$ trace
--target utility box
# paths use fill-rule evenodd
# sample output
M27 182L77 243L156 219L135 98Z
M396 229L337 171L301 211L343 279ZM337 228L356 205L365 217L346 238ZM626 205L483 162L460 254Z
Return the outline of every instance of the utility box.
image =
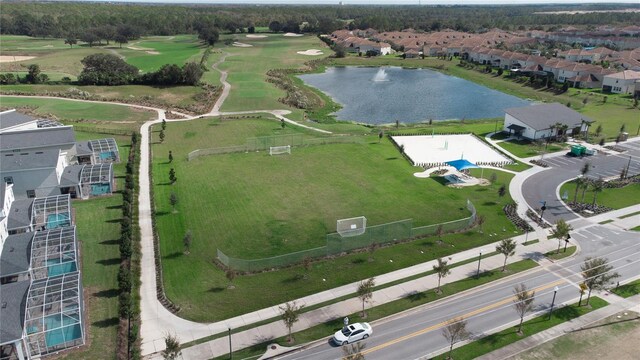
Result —
M586 152L586 147L582 145L572 145L571 148L571 154L574 156L583 156Z
M626 132L621 132L619 135L619 141L627 141L629 136L630 135Z

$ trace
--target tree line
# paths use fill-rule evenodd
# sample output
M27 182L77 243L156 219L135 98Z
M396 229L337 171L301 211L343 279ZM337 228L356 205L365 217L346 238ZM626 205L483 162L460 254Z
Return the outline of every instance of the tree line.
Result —
M632 4L474 6L351 6L309 5L304 6L282 5L249 6L245 5L165 5L78 3L3 2L3 9L0 15L0 32L4 34L25 35L36 37L76 38L91 44L104 40L109 41L129 40L142 35L171 35L193 33L203 34L205 29L214 29L231 33L253 31L258 27L268 27L271 31L329 33L341 28L373 28L383 32L410 28L427 31L436 31L448 28L463 31L482 31L498 27L505 30L526 29L548 29L563 25L590 27L605 25L623 26L640 23L640 14L627 12L612 13L559 14L539 13L561 10L591 10L636 8L640 6Z
M118 85L136 84L168 86L179 85L197 85L203 73L202 67L198 64L191 62L185 64L181 67L175 64L165 64L158 70L154 72L150 72L140 75L137 67L127 63L118 56L111 54L93 54L84 58L81 62L84 66L83 70L78 77L78 83L85 85L107 85L111 86Z

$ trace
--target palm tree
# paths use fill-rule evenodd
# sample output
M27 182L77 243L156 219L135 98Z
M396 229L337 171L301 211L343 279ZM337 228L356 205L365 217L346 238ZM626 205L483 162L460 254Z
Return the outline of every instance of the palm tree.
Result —
M575 183L576 186L574 195L573 199L574 199L573 203L576 204L577 204L577 198L578 192L581 187L586 184L586 179L580 176L581 177L576 178Z
M598 193L603 191L605 183L603 179L599 177L599 179L592 183L593 199L592 207L596 205L597 195Z

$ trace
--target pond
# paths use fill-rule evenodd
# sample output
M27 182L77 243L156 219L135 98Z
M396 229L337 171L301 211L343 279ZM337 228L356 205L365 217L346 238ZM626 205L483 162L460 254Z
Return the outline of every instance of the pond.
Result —
M524 106L531 104L527 101L456 77L445 75L436 71L425 69L406 69L398 67L330 67L323 73L298 76L308 85L319 89L339 103L343 108L334 114L338 120L353 121L371 124L395 123L396 120L407 123L423 122L428 120L473 119L503 117L505 108Z

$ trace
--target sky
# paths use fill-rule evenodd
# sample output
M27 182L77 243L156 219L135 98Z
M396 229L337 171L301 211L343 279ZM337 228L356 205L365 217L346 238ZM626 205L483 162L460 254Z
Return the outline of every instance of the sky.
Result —
M441 5L449 5L458 4L467 5L490 4L574 4L597 3L621 3L638 4L638 0L342 0L343 4L348 5L389 4L406 5L406 4ZM114 2L144 2L185 4L183 3L218 4L222 3L225 4L338 4L340 0L114 0ZM98 1L105 1L107 0L96 0Z

